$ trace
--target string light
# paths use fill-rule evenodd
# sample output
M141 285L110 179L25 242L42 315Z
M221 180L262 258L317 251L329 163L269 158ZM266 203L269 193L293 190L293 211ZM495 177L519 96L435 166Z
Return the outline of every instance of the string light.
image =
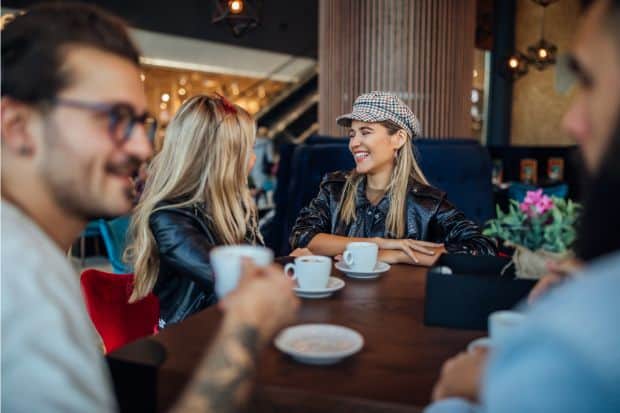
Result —
M236 96L239 95L240 92L239 87L237 83L232 83L231 86L231 90L232 94Z
M163 93L161 96L161 101L164 102L168 102L170 99L170 95L167 93Z
M519 63L518 59L515 57L511 57L509 60L508 64L510 68L515 69L518 67Z
M542 48L540 50L539 48L538 54L541 59L545 59L548 55L548 53L546 49Z

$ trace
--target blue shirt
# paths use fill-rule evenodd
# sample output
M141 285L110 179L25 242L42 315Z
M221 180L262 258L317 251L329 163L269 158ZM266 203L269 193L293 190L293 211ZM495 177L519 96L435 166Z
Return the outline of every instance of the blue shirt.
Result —
M465 413L492 412L513 413L592 412L603 413L620 412L620 252L594 263L579 277L552 292L529 309L527 321L507 340L496 348L489 361L483 380L481 392L481 406L476 406L459 399L448 399L430 405L424 413Z

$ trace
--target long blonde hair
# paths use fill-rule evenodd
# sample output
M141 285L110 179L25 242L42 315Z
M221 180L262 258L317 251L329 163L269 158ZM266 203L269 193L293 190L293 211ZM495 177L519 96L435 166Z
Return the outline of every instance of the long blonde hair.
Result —
M153 159L148 169L144 191L132 217L129 232L131 242L125 252L125 260L133 265L135 280L130 302L134 302L148 295L154 289L159 270L159 258L158 249L149 225L149 218L156 211L193 205L199 203L205 205L207 215L221 241L225 244L243 243L249 232L255 242L259 237L255 209L248 187L248 164L255 137L255 122L245 110L221 97L198 95L187 100L180 108L168 125L162 149ZM172 202L166 205L158 205L163 201Z
M425 184L429 184L415 158L413 151L412 137L408 134L404 145L397 151L389 184L386 189L390 200L390 204L386 220L387 237L404 238L406 231L406 205L409 182L413 180ZM360 174L353 170L349 175L346 181L341 199L340 218L347 225L353 222L356 218L357 191L360 184L365 177L364 173ZM401 128L393 122L387 120L378 123L387 128L389 135L395 135Z

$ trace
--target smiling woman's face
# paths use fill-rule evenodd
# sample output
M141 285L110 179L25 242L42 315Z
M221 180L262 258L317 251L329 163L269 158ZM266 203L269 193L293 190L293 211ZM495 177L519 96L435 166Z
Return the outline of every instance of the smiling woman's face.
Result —
M356 164L356 171L361 174L373 174L387 170L391 170L394 165L394 157L396 152L404 143L404 139L401 133L395 133L391 135L388 129L380 123L371 123L353 120L349 130L349 148L354 157Z

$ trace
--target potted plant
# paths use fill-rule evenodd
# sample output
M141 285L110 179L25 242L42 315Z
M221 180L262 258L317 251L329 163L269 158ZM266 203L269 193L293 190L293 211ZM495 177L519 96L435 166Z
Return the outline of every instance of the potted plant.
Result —
M571 257L573 254L571 249L576 238L576 231L575 226L581 207L578 203L555 197L547 197L540 189L536 191L528 191L525 198L521 203L511 199L507 214L497 207L497 218L489 221L483 231L484 235L496 237L504 241L505 245L514 247L515 251L512 262L514 262L517 278L537 279L541 277L547 272L546 263L550 259L559 260Z

